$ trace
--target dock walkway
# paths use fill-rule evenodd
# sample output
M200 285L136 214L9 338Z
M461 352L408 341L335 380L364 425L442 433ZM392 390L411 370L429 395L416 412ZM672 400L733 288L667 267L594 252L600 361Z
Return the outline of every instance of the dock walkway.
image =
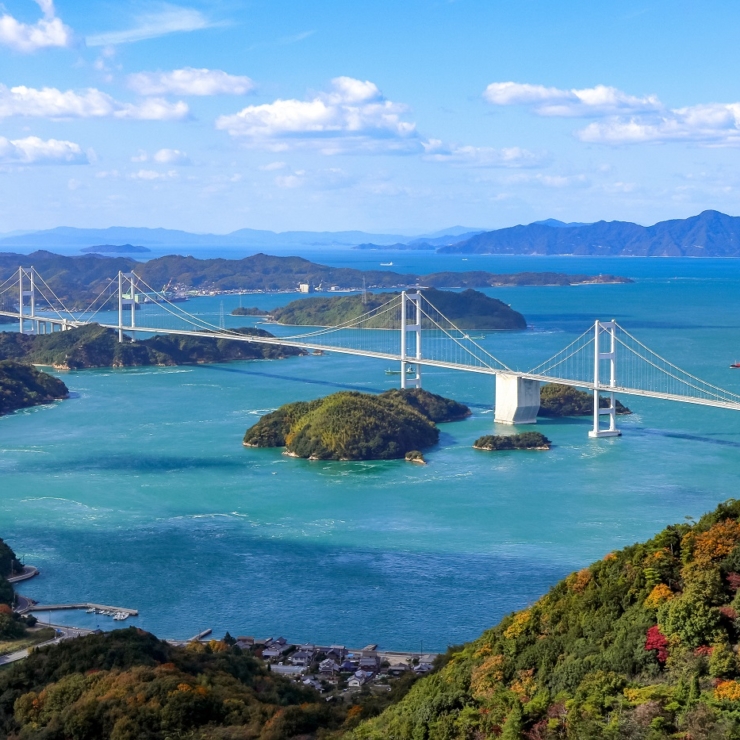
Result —
M33 603L25 607L21 613L27 613L33 611L50 611L94 609L101 611L122 612L130 616L138 616L138 610L123 607L111 606L86 602L84 603L56 604L41 604Z

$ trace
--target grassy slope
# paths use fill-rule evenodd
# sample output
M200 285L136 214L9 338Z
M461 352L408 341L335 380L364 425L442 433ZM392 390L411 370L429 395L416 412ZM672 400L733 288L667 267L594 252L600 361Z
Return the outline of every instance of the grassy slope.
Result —
M652 539L617 552L560 582L531 607L511 615L475 641L452 651L443 670L417 683L404 700L346 736L355 740L449 740L496 737L541 739L552 738L718 738L740 738L740 667L737 654L740 572L740 502L730 501L692 526L685 524L669 527Z

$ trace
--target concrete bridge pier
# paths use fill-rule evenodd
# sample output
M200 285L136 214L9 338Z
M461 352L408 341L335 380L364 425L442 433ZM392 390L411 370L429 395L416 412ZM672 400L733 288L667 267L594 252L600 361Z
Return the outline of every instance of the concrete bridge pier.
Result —
M540 406L540 382L523 378L517 375L498 373L496 377L495 422L507 424L535 424Z

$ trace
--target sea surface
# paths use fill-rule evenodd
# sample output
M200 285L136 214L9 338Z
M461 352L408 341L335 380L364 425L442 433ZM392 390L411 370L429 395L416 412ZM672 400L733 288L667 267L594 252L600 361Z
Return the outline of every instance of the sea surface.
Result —
M345 388L379 392L399 383L380 360L329 355L191 367L58 372L74 394L70 400L0 418L0 535L43 573L18 590L44 603L89 601L138 609L141 615L127 621L164 637L187 638L204 629L261 637L283 635L291 640L438 651L475 637L509 612L533 602L563 576L618 548L648 537L669 523L700 515L737 492L740 467L740 413L640 398L621 398L635 413L619 420L621 439L588 439L589 419L544 420L536 427L555 442L551 452L480 453L470 447L478 436L496 431L493 421L494 379L454 371L424 370L424 387L470 404L475 414L466 421L443 425L440 445L428 452L426 468L402 462L312 462L287 458L277 450L246 449L240 444L245 429L282 403L319 397ZM391 269L406 272L482 269L498 272L533 270L620 274L635 278L634 284L489 290L525 315L531 327L527 332L488 335L484 345L512 367L530 368L570 342L596 319L615 319L655 351L704 379L740 393L740 373L727 367L740 357L740 261L718 260L475 257L330 250L301 255L324 264ZM214 320L233 326L252 322L227 316L236 305L274 307L298 296L261 294L193 299L181 307ZM71 612L53 615L58 622L111 629L115 624L107 617Z

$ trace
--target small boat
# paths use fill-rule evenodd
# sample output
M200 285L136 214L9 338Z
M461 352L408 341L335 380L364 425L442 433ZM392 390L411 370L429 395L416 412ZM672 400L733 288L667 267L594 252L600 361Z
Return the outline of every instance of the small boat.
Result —
M465 335L465 337L464 338L472 340L482 340L486 338L486 335L482 334L478 335Z
M385 263L380 263L380 266L393 266L393 261Z
M728 366L732 369L740 369L740 361L737 361Z
M122 621L126 620L129 616L129 614L128 613L119 611L114 614L113 619L115 621Z
M93 607L91 607L86 610L86 613L91 614L92 614L96 613L96 609Z
M385 375L401 375L401 370L395 370L390 368L385 371ZM407 375L416 373L416 369L412 366L407 366L406 371Z

